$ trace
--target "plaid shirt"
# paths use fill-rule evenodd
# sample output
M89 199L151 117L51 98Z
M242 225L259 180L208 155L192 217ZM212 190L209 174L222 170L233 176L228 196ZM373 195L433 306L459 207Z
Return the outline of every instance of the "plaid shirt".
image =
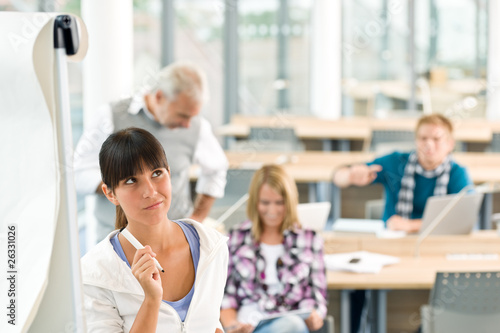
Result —
M225 289L225 293L222 303L222 309L230 308L239 309L243 301L255 303L264 311L268 313L280 312L302 308L315 308L322 317L326 317L326 277L323 253L323 240L314 231L305 229L285 230L284 235L284 254L277 262L278 278L284 287L282 293L275 295L270 295L266 292L267 287L264 283L266 261L261 254L259 243L255 242L251 234L251 221L246 221L236 229L231 230L228 243L229 249L229 261L228 276Z

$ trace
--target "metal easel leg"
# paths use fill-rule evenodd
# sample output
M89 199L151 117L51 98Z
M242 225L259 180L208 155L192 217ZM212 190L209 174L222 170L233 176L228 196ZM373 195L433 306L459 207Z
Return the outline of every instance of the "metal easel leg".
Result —
M72 137L68 82L67 59L67 54L71 55L76 53L79 44L76 20L72 17L68 15L60 15L56 17L54 24L54 40L56 73L57 117L56 117L59 148L59 170L63 186L61 188L61 203L67 205L66 210L63 210L66 216L58 218L67 223L69 250L70 250L73 300L76 302L73 306L75 313L75 326L78 332L85 332L85 324L82 316L83 310L82 306L83 302L81 291L81 279L79 261L80 257L79 246L77 217L76 194L74 183L73 164L73 141Z

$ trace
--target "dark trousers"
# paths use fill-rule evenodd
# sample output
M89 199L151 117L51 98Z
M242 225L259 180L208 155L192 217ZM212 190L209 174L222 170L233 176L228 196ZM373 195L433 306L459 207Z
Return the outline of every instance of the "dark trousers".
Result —
M351 333L357 333L359 330L361 322L361 318L366 297L366 290L354 290L350 295L350 314L351 318L350 319Z

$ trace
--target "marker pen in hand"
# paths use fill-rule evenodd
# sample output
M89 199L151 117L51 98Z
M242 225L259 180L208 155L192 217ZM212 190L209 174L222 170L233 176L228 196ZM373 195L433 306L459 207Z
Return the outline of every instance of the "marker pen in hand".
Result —
M138 250L142 249L145 247L128 231L125 227L120 230L120 233ZM157 258L153 258L153 260L155 261L156 267L160 270L158 271L164 272L164 270L156 259Z

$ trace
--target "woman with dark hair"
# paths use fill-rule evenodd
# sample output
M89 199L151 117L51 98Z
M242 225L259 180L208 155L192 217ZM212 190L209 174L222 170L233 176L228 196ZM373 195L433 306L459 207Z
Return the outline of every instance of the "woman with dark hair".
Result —
M326 275L323 256L323 240L313 231L302 228L297 216L298 192L295 183L279 165L267 165L256 171L251 181L247 206L247 215L249 219L231 231L229 237L229 269L221 313L221 321L227 333L270 332L302 333L320 329L323 324L323 319L326 315ZM296 315L283 316L258 326L259 321L269 315L294 310L303 310L311 313L304 319Z
M99 156L99 160L103 184L102 189L109 201L116 205L117 212L115 225L118 230L114 231L82 258L82 273L84 286L86 318L89 332L222 332L219 320L220 308L227 269L227 251L226 238L216 231L190 219L171 221L167 215L172 198L169 167L163 148L153 135L142 129L128 128L111 135L103 144ZM138 250L119 232L124 227L145 247ZM165 271L158 271L156 260Z

